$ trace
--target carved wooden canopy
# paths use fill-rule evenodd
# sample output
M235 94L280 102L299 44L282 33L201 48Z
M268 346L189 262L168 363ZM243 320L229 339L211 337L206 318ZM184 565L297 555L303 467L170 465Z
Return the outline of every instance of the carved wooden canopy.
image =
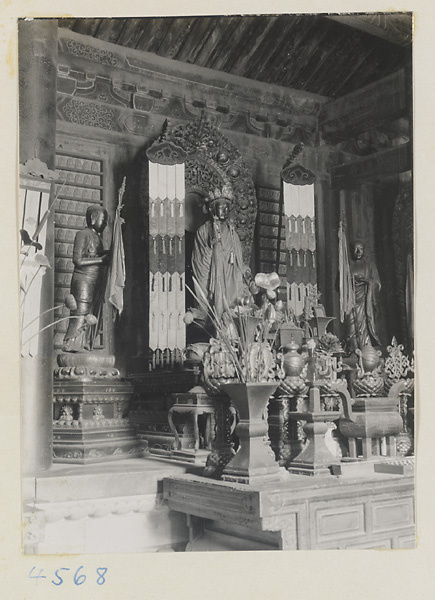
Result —
M203 115L198 120L171 128L166 121L161 135L147 151L148 160L162 164L175 164L185 162L186 197L191 192L204 202L211 192L224 189L225 194L231 200L230 217L235 225L242 244L244 262L249 264L253 239L257 207L255 189L250 172L237 148Z

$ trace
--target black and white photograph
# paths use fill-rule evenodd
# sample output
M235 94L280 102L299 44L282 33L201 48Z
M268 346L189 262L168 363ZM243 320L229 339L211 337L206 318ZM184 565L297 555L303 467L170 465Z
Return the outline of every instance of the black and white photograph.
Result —
M18 19L19 139L19 240L21 363L22 546L24 555L299 550L411 549L416 547L414 505L415 406L414 393L414 347L413 16L411 12L344 13Z

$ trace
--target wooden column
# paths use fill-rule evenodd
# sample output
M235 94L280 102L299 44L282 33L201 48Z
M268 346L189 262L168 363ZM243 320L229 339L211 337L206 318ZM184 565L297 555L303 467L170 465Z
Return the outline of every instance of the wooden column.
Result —
M19 22L19 71L20 151L20 165L28 164L27 173L28 177L22 176L20 186L24 197L32 185L32 174L37 176L37 182L44 187L40 194L50 194L50 174L47 169L54 169L55 156L57 41L57 21L52 18ZM49 328L37 337L36 348L22 358L21 398L22 430L22 449L23 473L29 475L41 470L48 469L52 463L52 409L53 395L52 372L52 329ZM45 268L42 277L39 298L39 314L53 307L53 268ZM52 267L54 258L54 228L52 216L46 222L46 234L43 247L40 252L45 255ZM39 319L39 330L52 322L52 312ZM33 161L33 168L29 167L28 161ZM39 164L40 172L36 172Z

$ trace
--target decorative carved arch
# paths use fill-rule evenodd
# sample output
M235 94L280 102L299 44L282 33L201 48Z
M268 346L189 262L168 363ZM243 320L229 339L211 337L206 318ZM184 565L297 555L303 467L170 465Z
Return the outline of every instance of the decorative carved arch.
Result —
M243 249L243 259L247 265L250 261L257 210L257 201L254 186L250 172L237 147L228 140L203 114L200 118L185 125L179 125L171 128L166 121L161 136L147 151L148 160L162 164L174 164L185 163L185 173L186 193L195 192L206 198L211 190L225 187L229 192L231 203L230 216L236 227Z

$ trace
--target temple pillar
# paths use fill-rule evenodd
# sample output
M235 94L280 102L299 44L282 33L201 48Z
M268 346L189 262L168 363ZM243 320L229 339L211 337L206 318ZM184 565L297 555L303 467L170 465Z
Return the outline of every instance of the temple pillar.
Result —
M21 216L20 229L25 229L31 238L35 235L39 247L22 243L20 256L21 274L27 269L27 296L23 292L22 306L28 304L32 311L31 319L22 308L23 333L22 338L23 345L21 367L22 462L24 474L32 474L49 468L52 463L52 413L53 393L52 370L53 334L51 326L43 332L37 333L52 322L52 313L42 314L53 307L54 225L52 212L44 222L43 215L52 204L52 195L55 158L57 42L57 19L38 19L29 21L19 21L19 101L20 123L20 184ZM38 252L38 258L45 256L50 265L40 268L36 257ZM31 268L39 274L32 280ZM28 302L31 295L33 302ZM43 226L38 233L41 222Z

